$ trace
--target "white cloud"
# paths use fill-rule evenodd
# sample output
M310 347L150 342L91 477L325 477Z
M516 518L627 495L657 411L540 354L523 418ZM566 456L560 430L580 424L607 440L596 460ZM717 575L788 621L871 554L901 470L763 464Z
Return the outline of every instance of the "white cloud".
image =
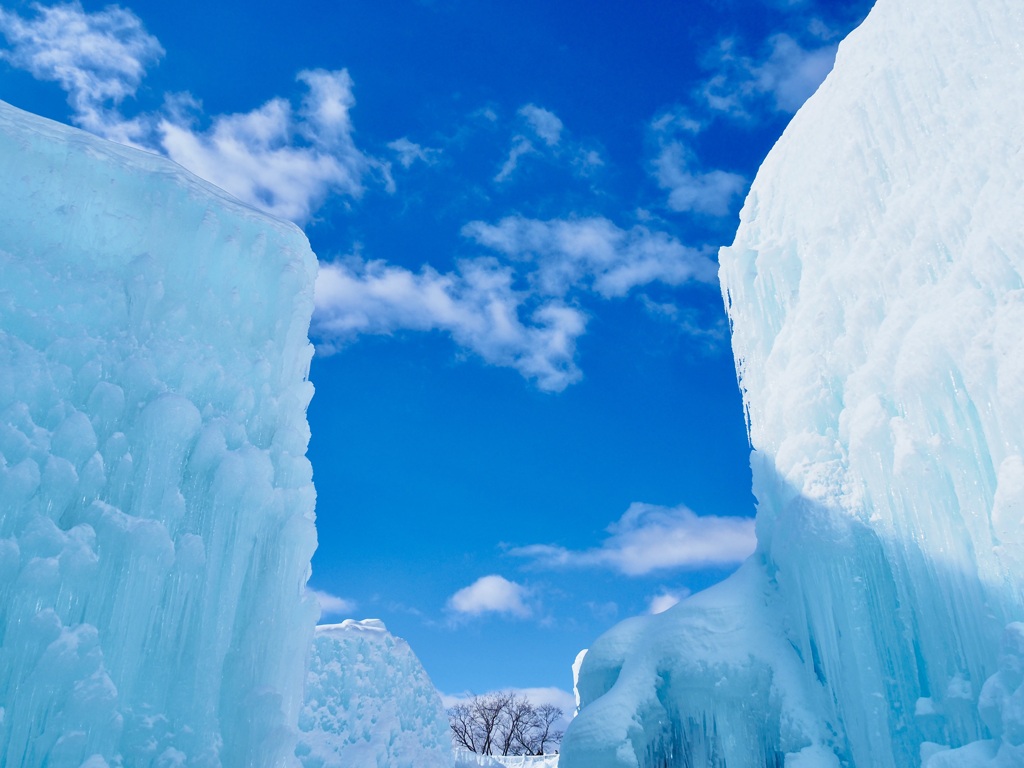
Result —
M335 617L350 616L356 607L355 601L339 597L324 591L313 589L307 587L307 592L313 595L316 599L320 606L321 612L321 617Z
M521 158L530 155L544 155L550 158L565 158L566 154L561 145L564 126L561 120L552 112L533 104L526 104L516 112L523 122L519 127L526 130L513 136L508 156L493 181L500 183L508 180L518 168ZM573 145L569 152L569 164L582 176L603 163L598 152ZM533 135L540 143L540 149L527 135Z
M556 146L560 141L563 124L561 120L552 112L532 104L527 104L518 110L519 115L525 119L536 135L540 138L550 147Z
M655 176L660 187L669 191L668 208L678 212L692 211L713 216L723 216L728 214L731 203L746 188L746 179L741 175L721 170L714 170L707 172L693 172L688 167L694 158L683 144L676 140L664 144L654 162Z
M705 127L681 109L677 108L665 112L655 117L650 124L651 135L658 148L658 153L652 163L652 173L659 186L669 192L668 207L672 210L680 212L692 212L713 216L723 216L728 214L733 200L746 188L746 179L741 175L721 170L701 171L694 168L696 161L695 155L689 148L689 144Z
M677 604L691 594L689 590L685 588L678 590L669 590L664 588L651 598L649 602L648 609L648 614L657 614L662 613Z
M711 283L715 280L716 265L705 253L687 247L668 235L639 226L625 231L604 218L541 221L510 216L493 225L478 221L465 225L463 235L511 260L509 264L490 257L461 260L454 271L441 273L426 265L416 272L403 267L353 257L322 265L318 276L313 331L321 351L332 352L365 334L388 335L403 331L441 331L491 365L511 367L546 391L559 391L582 378L575 361L576 341L585 332L587 316L571 302L591 290L606 298L624 296L634 287L657 281L675 286L691 281Z
M463 235L486 247L519 261L532 261L537 265L533 278L536 290L546 296L564 296L572 289L589 288L606 298L625 296L634 287L654 282L677 285L692 281L714 282L717 270L714 262L703 252L686 246L664 233L637 226L625 231L604 217L544 221L513 216L504 218L495 225L476 220L463 227Z
M428 165L436 164L441 154L441 149L427 148L413 142L405 137L388 142L387 146L398 155L399 163L408 170L416 161L421 161Z
M9 47L0 52L0 58L42 80L56 82L68 95L68 101L74 111L74 121L88 130L107 136L120 134L128 139L133 130L109 104L116 106L136 92L149 64L157 62L164 53L157 39L147 33L141 20L129 10L113 5L94 13L87 13L77 1L50 7L33 3L34 18L28 19L0 7L0 31L8 39Z
M201 132L170 114L157 122L158 145L171 159L251 205L299 223L307 220L330 193L358 197L363 191L362 178L373 169L383 173L386 186L390 182L381 164L362 153L354 144L349 110L353 107L352 80L346 71L304 70L296 78L308 88L298 110L286 99L274 98L251 112L217 116L208 130Z
M309 219L329 194L360 196L365 175L376 171L387 189L393 186L386 166L355 148L350 112L355 103L348 71L304 70L297 77L307 90L297 109L285 98L273 98L250 112L213 117L207 131L195 129L200 103L188 94L168 95L162 111L126 119L118 106L137 91L147 68L165 53L156 38L146 32L140 19L130 11L112 5L96 13L86 13L79 2L49 7L34 5L36 16L30 20L0 8L0 30L11 44L0 56L40 80L56 81L68 94L74 123L105 138L163 153L181 165L247 203L275 215L302 223Z
M599 547L586 550L571 550L557 545L532 545L510 549L510 555L531 559L537 566L549 568L582 567L605 567L630 576L640 576L659 571L731 566L740 563L753 552L756 543L753 519L742 517L699 516L685 506L671 508L634 502L621 518L607 528L608 536Z
M520 135L515 137L508 157L497 174L493 179L497 182L502 182L508 179L517 168L520 157L536 152L532 143L525 137Z
M489 575L480 578L472 584L456 592L448 601L448 608L456 613L471 616L477 616L487 613L495 613L527 618L532 612L526 601L530 591L521 585L497 575Z
M645 295L640 295L640 300L645 310L653 317L671 322L682 333L701 344L706 351L718 350L728 338L728 328L724 320L720 318L715 320L711 325L701 323L698 314L693 308L681 307L673 302L658 302Z
M759 61L735 53L735 40L726 40L720 44L714 56L714 64L719 71L703 87L702 94L707 104L714 110L740 118L749 119L755 103L760 99L767 97L776 111L794 113L817 88L831 70L838 45L831 43L807 49L791 36L783 33L769 37L767 56Z
M529 297L513 288L514 272L492 258L461 261L458 272L440 273L427 266L417 273L379 261L365 262L355 259L322 265L317 280L314 331L321 336L327 352L362 334L389 334L403 330L445 330L459 344L475 352L488 363L514 368L545 391L560 391L581 377L574 361L576 339L585 331L586 319L582 312L557 300L546 300L530 311L525 304ZM528 323L521 320L521 314L528 315Z

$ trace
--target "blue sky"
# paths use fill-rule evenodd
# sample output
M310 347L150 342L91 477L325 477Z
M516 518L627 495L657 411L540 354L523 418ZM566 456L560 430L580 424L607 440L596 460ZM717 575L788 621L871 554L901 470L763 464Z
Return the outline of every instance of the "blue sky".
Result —
M312 335L319 350L310 372L317 392L309 411L320 542L310 584L324 594L325 619L377 617L410 642L441 691L450 694L507 687L570 689L575 654L619 619L660 608L725 576L753 548L748 447L715 264L717 247L731 242L743 196L758 166L794 112L829 70L837 43L868 11L867 0L719 0L610 2L370 0L276 4L227 1L40 4L0 0L0 97L16 106L164 154L250 203L302 225L322 263Z

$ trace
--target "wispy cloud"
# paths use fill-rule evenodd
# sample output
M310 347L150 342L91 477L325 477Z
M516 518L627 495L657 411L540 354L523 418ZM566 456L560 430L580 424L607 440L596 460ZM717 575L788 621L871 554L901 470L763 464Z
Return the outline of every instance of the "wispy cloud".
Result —
M651 317L667 321L675 326L678 331L694 340L706 352L720 351L727 342L729 331L724 318L718 318L711 322L702 322L698 312L692 307L681 306L674 302L659 302L646 295L640 295L640 299L644 308Z
M564 123L552 112L532 104L528 104L518 109L518 114L524 118L537 136L545 142L550 148L559 144Z
M648 614L657 614L662 613L674 606L691 594L690 590L685 588L677 590L671 590L663 588L649 600L648 609Z
M399 163L406 169L410 168L415 162L420 161L427 165L433 165L438 162L442 153L441 149L425 147L413 142L406 137L402 137L388 143L387 147L397 154Z
M634 502L622 517L607 528L608 536L599 547L583 550L572 550L562 546L539 544L510 549L509 554L530 560L536 566L546 568L602 567L611 569L629 576L640 576L659 571L731 566L740 563L753 552L756 543L753 519L742 517L699 516L685 506L671 508Z
M679 212L690 212L712 216L726 216L730 211L732 204L746 188L746 179L740 174L717 169L706 171L700 169L696 155L691 149L689 143L704 127L680 110L657 116L651 123L651 132L659 149L652 163L653 174L660 188L667 190L669 194L667 204L670 209Z
M307 592L313 595L320 606L321 612L321 618L330 617L350 617L357 606L355 601L337 596L327 592L310 588L307 588Z
M161 110L127 119L118 107L137 92L148 67L165 53L156 38L147 33L141 20L128 10L113 6L88 14L78 2L48 7L35 4L33 19L0 9L0 30L10 43L0 56L41 80L54 81L67 93L74 123L105 138L160 152L243 201L280 217L305 223L330 193L359 197L365 176L375 172L386 188L393 186L386 166L355 147L350 111L354 104L351 79L346 71L304 70L296 78L307 90L297 108L285 98L274 98L248 113L214 116L205 131L196 127L202 121L200 102L188 94L169 94Z
M352 340L360 334L389 334L403 330L438 330L448 332L456 342L492 364L514 368L545 391L560 391L581 377L574 360L576 339L585 331L586 319L581 311L553 298L527 307L528 295L513 288L514 271L490 258L462 261L457 272L440 273L427 266L416 272L377 261L348 260L322 265L317 281L314 330L327 352Z
M768 38L766 55L758 59L738 53L736 39L727 39L721 42L709 58L709 65L717 72L699 89L703 100L712 110L742 119L750 119L763 103L767 103L768 107L780 112L794 113L817 88L832 69L837 48L835 43L823 43L819 40L811 47L806 48L791 35L783 33Z
M26 18L0 7L0 31L7 39L9 47L0 51L0 58L41 80L56 82L67 93L76 123L93 132L108 136L125 130L124 120L116 110L117 106L136 93L149 65L157 62L165 53L157 39L147 33L141 20L129 10L112 5L94 13L86 13L78 0L70 3L48 6L33 4L34 17Z
M502 182L511 177L518 167L519 162L522 157L536 152L534 146L525 136L517 135L514 139L507 158L493 180L497 182Z
M530 595L529 590L520 584L510 581L499 575L489 575L480 578L470 585L457 591L448 601L448 608L454 613L465 616L478 616L490 613L526 618L533 613L527 602Z
M493 180L498 183L506 182L517 172L524 157L543 159L557 166L562 165L576 176L586 178L605 164L600 152L592 146L567 139L564 123L554 112L531 103L519 108L516 113L517 121L507 156Z
M692 281L712 283L718 270L707 253L684 245L669 235L637 225L626 231L604 217L544 220L512 216L501 219L496 225L474 220L463 228L463 235L490 249L516 261L532 262L536 266L531 278L536 291L547 296L564 296L572 290L591 290L606 298L625 296L634 287L655 282L676 286Z

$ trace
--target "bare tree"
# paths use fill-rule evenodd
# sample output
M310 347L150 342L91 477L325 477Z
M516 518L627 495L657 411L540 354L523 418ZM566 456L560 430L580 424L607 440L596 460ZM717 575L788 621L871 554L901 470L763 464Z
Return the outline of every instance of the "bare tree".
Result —
M547 703L536 707L525 697L509 691L471 697L469 701L449 708L448 715L454 742L469 751L484 754L511 755L541 755L548 747L558 747L563 733L554 729L554 724L563 717L563 710Z
M553 729L554 724L563 718L563 709L550 704L543 704L536 708L532 732L533 740L530 745L531 754L539 755L545 753L545 749L548 744L559 745L563 735L563 731Z

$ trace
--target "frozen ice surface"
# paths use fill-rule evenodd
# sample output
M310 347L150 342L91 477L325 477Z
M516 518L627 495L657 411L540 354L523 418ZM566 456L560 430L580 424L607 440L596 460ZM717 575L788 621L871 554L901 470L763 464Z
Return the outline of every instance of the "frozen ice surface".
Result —
M307 339L316 262L301 231L244 206L162 158L106 142L0 104L0 542L0 764L13 767L280 766L293 761L303 670L318 609L303 591L315 542L313 485L307 459L310 344Z
M880 0L867 19L840 47L834 72L797 115L763 165L744 206L735 243L721 252L721 275L750 432L759 545L755 554L732 578L660 615L626 621L594 643L582 663L578 687L584 706L563 740L562 768L673 766L762 767L951 768L1024 765L1024 698L1020 620L1024 619L1024 284L1024 46L1024 4L1013 0Z
M408 643L389 634L381 621L371 619L317 627L306 682L305 701L299 718L300 737L296 752L305 768L453 768L453 757L450 728L440 697Z

